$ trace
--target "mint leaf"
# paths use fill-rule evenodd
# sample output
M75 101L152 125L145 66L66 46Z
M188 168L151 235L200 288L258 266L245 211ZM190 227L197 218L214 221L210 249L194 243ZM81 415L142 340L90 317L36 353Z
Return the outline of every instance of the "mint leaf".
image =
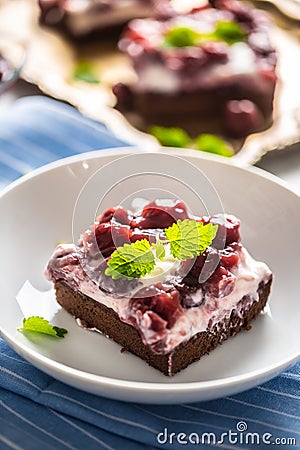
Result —
M199 233L198 251L198 255L204 252L208 246L212 244L212 242L216 236L218 228L218 225L214 225L210 223L209 223L205 225L201 222L197 222L197 225Z
M162 44L163 48L179 48L199 46L205 42L220 41L226 42L229 46L237 42L244 41L246 37L246 33L241 26L237 22L224 20L217 22L214 31L207 33L202 33L192 27L184 26L176 26L167 31L164 36Z
M66 329L53 326L45 319L39 316L32 316L26 319L23 319L23 327L18 328L19 331L29 331L41 333L57 337L64 337L64 335L68 332Z
M90 61L83 60L83 61L78 62L78 63L74 70L73 75L73 79L79 80L82 81L89 83L100 83L100 79L99 78L96 74L92 65Z
M155 262L154 251L157 259L164 260L165 256L165 245L170 243L170 251L173 256L178 259L183 260L199 255L205 251L207 247L211 244L217 233L218 225L206 224L192 220L187 219L183 221L179 220L170 227L166 228L164 231L167 239L162 241L157 237L156 243L150 245L149 241L145 239L140 240L130 244L126 243L122 247L118 247L112 254L107 263L108 265L104 273L114 279L123 278L138 278L151 273L155 266Z
M246 34L245 32L239 24L233 21L218 21L215 30L213 34L217 40L220 40L225 42L231 45L238 42L243 41L245 40Z
M170 227L164 230L167 239L170 243L170 250L172 255L176 258L182 260L194 257L203 253L212 242L216 234L218 227L211 224L203 225L203 223L187 219L183 221L179 220Z
M169 127L171 128L156 126L152 126L149 130L150 134L157 138L161 145L165 146L174 147L185 147L190 143L191 139L185 130L175 127Z
M195 30L189 27L183 26L177 26L169 30L168 30L164 37L163 46L166 47L177 48L193 46L197 45L199 38L200 34Z
M151 245L153 250L154 248L156 257L162 261L165 257L165 249L163 244L161 243L156 243Z
M230 157L234 155L233 149L222 139L214 135L210 134L200 134L193 142L193 147L197 149L205 152L217 154L223 156Z
M105 272L106 275L110 276L114 279L125 277L130 278L138 278L151 272L155 266L155 259L150 244L146 239L143 239L130 244L125 243L122 247L118 247L112 254L111 257L108 261L108 266Z

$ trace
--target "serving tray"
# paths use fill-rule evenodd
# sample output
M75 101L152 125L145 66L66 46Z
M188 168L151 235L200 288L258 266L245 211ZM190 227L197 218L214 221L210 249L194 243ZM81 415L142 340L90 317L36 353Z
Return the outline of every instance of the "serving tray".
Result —
M127 82L133 80L135 76L126 57L117 50L117 38L110 36L95 40L75 43L59 32L40 26L38 22L39 11L36 0L1 0L0 5L0 18L1 34L8 33L26 44L28 48L27 61L21 73L21 77L31 83L38 85L43 92L53 97L67 102L73 105L86 115L104 123L121 138L130 143L141 145L146 149L153 149L159 146L155 138L148 134L138 130L138 121L133 125L120 113L114 109L115 99L110 89L118 81ZM277 49L279 59L278 66L279 81L275 96L274 123L268 130L249 136L243 144L241 150L231 159L243 165L254 164L267 152L282 150L291 145L300 142L300 91L299 87L300 71L300 45L296 26L292 27L290 15L287 23L282 15L274 14L274 26L272 30L272 39ZM73 74L78 62L83 60L91 62L100 80L100 84L91 84L73 79ZM256 6L269 4L271 2L256 0ZM236 148L240 142L231 142ZM296 17L293 22L297 23Z

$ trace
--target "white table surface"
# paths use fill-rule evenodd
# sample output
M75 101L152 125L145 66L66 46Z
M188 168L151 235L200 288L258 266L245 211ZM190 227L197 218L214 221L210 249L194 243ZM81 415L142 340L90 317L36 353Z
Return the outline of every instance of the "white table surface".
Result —
M278 176L287 182L292 189L300 195L300 146L299 146L276 153L274 152L265 156L257 165L258 166ZM35 86L29 84L21 80L19 80L14 87L0 97L0 115L5 113L5 112L14 102L18 98L30 95L42 95L41 91Z

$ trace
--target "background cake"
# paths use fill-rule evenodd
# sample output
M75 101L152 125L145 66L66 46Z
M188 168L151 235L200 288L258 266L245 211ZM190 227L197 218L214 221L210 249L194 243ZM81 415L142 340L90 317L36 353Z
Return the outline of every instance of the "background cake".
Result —
M39 4L41 12L40 17L41 24L52 26L59 26L65 31L73 37L80 38L90 35L91 33L105 30L123 25L133 18L152 16L153 10L153 0L128 0L124 1L120 0L39 0Z
M161 2L158 12L159 19L143 19L130 22L119 43L120 50L125 51L131 60L137 76L136 82L131 85L117 84L113 89L118 101L117 108L123 111L132 110L141 115L147 123L169 126L180 125L192 132L210 131L213 123L213 130L241 137L268 127L272 120L273 100L276 81L276 54L269 38L269 21L264 12L256 9L246 3L234 0L215 0L205 4L198 2L201 6L182 12L172 6L172 2Z

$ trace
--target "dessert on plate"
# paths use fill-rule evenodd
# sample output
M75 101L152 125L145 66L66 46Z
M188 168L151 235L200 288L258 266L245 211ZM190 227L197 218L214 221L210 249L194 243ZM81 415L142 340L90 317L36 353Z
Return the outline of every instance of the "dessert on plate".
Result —
M95 32L105 30L123 25L132 19L137 18L151 16L153 13L153 0L59 0L38 0L40 8L40 22L45 25L52 26L62 26L64 30L70 35L76 38L87 36Z
M128 25L119 42L119 47L131 59L136 75L136 81L131 84L118 84L113 87L113 91L117 98L117 108L123 111L135 111L143 117L146 123L168 126L182 126L200 131L211 131L220 132L237 137L244 137L251 133L267 128L272 122L273 101L276 82L276 53L269 36L270 26L269 20L265 13L241 1L233 0L198 1L198 7L183 11L171 5L177 2L161 2L157 7L157 18L149 18L133 20Z
M150 365L167 375L173 375L211 351L230 336L234 336L243 329L248 330L252 322L263 309L269 296L273 276L267 265L252 258L241 242L239 221L234 215L220 214L209 217L195 217L190 215L185 204L178 200L155 200L136 213L119 207L107 210L81 235L78 244L59 244L47 264L46 277L54 283L58 304L75 317L79 325L99 332L119 343L122 347L143 359Z

